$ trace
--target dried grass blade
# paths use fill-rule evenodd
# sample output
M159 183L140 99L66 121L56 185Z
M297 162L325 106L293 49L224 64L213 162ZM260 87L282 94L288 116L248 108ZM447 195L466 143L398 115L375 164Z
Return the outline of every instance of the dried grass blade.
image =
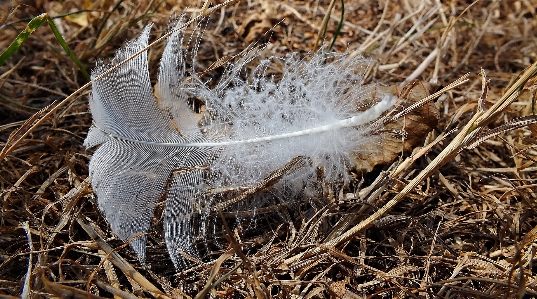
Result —
M478 100L478 106L479 112L483 112L486 111L486 106L485 101L487 97L488 93L488 91L490 88L490 80L486 78L486 74L484 69L481 69L480 73L482 77L482 91L479 99Z
M44 284L44 289L48 292L57 296L57 298L63 298L84 299L101 299L104 297L97 296L82 290L69 286L58 283L53 282L47 279L43 276L42 280Z
M252 284L251 287L253 288L256 298L268 298L266 295L266 291L261 284L257 275L257 271L255 266L250 260L242 251L241 247L239 243L235 238L225 218L222 213L222 210L219 210L220 215L223 223L224 229L226 232L226 237L230 243L230 245L235 253L241 258L242 262L246 265L248 269L251 274L253 282L251 282L245 277L248 285Z
M125 260L107 243L103 240L93 228L90 224L86 223L86 221L78 216L77 221L82 228L86 231L90 237L98 243L99 247L107 253L109 257L111 262L116 266L126 275L132 278L138 283L147 291L157 298L172 299L167 295L162 293L161 291L142 275L130 264Z
M96 280L95 283L98 287L114 295L114 298L134 299L138 299L141 297L138 297L132 294L110 285L105 283L98 280Z
M238 263L234 268L229 271L220 278L213 283L213 281L216 277L220 270L223 262L230 258L234 254L235 250L232 248L223 254L216 260L205 285L201 292L198 293L195 298L196 299L206 298L210 290L214 289L218 285L221 280L226 278L230 276L231 274L235 272L242 263Z
M469 80L468 78L471 73L467 73L437 92L428 96L412 105L406 108L390 118L388 122L392 122L406 115L415 109L417 109L425 105L433 100L437 98L444 93L457 87L463 84Z
M397 204L413 189L423 180L429 176L430 174L449 161L458 153L458 150L463 142L466 135L465 131L468 130L473 121L464 128L467 129L459 133L455 138L431 163L412 180L391 200L369 217L343 234L327 243L328 246L336 246L341 244L353 237L356 234L370 227L375 221L379 219L389 210ZM477 113L473 120L477 119L479 115Z
M331 13L335 3L335 0L331 0L331 1L324 17L322 22L321 27L317 36L317 38L314 45L314 49L313 52L316 52L321 42L324 38L327 30L328 22L330 18Z
M27 237L28 244L30 251L28 261L27 273L26 273L23 286L23 290L21 295L21 299L24 299L31 298L31 278L33 262L33 256L32 252L33 250L34 252L32 239L31 235L28 221L26 221L22 223L22 227L26 233Z
M0 152L0 161L4 159L26 136L42 122L52 114L57 108L62 103L54 102L37 112L22 124L22 126L12 132L8 138L5 145Z
M480 116L475 123L475 125L470 129L473 130L479 127L484 127L497 117L512 103L516 100L518 96L522 91L526 83L537 75L537 60L523 72L513 84L509 88L499 100L489 109Z
M283 176L291 174L303 168L307 164L312 164L311 160L307 157L296 157L282 167L273 172L264 180L260 183L248 189L237 196L230 199L224 202L217 204L212 210L213 212L217 212L225 210L228 207L234 204L241 202L245 200L251 196L259 192L270 188L280 180Z
M454 19L449 23L447 28L443 33L437 44L436 50L438 51L438 55L436 57L435 66L432 77L430 81L435 83L438 82L438 73L440 69L440 65L441 61L440 58L444 55L442 53L445 49L448 43L448 41L451 37L450 33L454 26L470 8L476 4L480 0L476 0L469 5Z
M527 116L515 119L505 124L490 130L481 133L476 136L473 140L469 140L466 148L473 149L477 147L487 140L494 137L506 132L527 126L533 124L537 123L537 115L530 115L532 116Z

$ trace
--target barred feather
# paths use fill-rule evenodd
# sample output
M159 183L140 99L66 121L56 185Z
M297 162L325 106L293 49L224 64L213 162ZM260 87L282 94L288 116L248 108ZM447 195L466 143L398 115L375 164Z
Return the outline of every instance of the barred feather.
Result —
M230 63L216 87L210 88L193 72L186 74L185 55L181 47L184 33L179 29L169 38L161 60L158 83L154 94L150 84L147 56L145 52L129 61L101 80L94 82L90 105L94 121L85 142L86 147L100 145L89 162L93 188L97 196L100 208L116 234L123 240L147 231L156 202L165 191L167 180L171 182L168 189L164 222L167 246L175 266L180 269L184 264L182 253L196 255L192 247L194 233L191 218L194 213L208 213L216 203L208 194L207 189L259 185L276 170L285 166L296 157L307 157L317 166L324 168L327 179L346 178L353 151L376 151L376 140L371 131L376 129L371 123L392 107L396 99L393 95L381 94L378 102L372 105L365 102L373 96L374 86L362 86L362 74L369 61L340 54L319 51L307 59L299 59L297 54L265 60L253 71L251 83L240 76L245 67L256 55L251 50L234 63ZM147 26L137 40L127 43L109 64L99 63L92 74L94 78L147 46L151 26ZM197 97L205 102L206 110L202 121L198 122L188 103L188 97ZM288 177L288 187L301 189L304 185L293 180L307 180L309 176L300 174L294 169ZM131 243L140 260L144 261L146 238L142 236ZM282 66L282 77L278 81L266 74L268 66L279 62ZM311 167L301 166L304 172L312 171Z

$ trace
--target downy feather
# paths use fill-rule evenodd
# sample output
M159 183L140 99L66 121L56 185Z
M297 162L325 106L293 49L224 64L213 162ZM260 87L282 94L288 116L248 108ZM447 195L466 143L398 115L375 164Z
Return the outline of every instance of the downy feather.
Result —
M378 144L371 131L379 128L370 124L395 104L395 96L377 93L379 100L376 104L367 106L366 101L373 96L374 86L362 86L362 74L368 63L366 59L350 57L346 54L327 53L321 50L307 59L299 59L297 54L263 60L251 74L251 80L243 79L241 75L246 66L257 54L251 50L237 61L228 65L216 86L211 88L192 71L187 74L183 49L183 31L178 30L169 37L161 61L158 80L154 94L151 86L146 51L133 58L93 85L90 108L94 120L85 142L86 147L100 146L94 153L89 165L93 189L97 196L99 206L114 232L124 241L147 231L157 200L167 191L164 225L165 238L172 261L179 270L184 264L182 253L197 255L192 245L194 235L191 217L194 213L205 214L216 203L206 190L220 188L253 186L260 183L275 171L299 156L309 157L315 167L322 167L327 179L347 179L347 168L351 166L351 153L359 151L376 152ZM151 26L147 26L139 37L118 51L110 63L99 62L92 74L94 78L147 46ZM196 97L205 102L206 110L202 120L198 122L188 102L189 97ZM145 257L146 237L142 235L130 243L142 262ZM277 80L268 74L269 66L281 64L281 78ZM302 188L304 184L295 184L288 177L290 188ZM304 173L314 168L304 167ZM169 189L165 190L169 179Z

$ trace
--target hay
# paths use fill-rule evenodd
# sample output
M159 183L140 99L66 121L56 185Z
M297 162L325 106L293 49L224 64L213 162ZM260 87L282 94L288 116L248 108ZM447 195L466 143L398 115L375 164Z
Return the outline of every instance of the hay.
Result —
M273 207L261 213L254 230L240 226L227 228L231 246L210 254L217 258L195 262L193 267L176 274L166 252L161 229L162 204L157 210L149 239L146 265L140 264L129 247L115 237L100 214L87 177L90 154L81 146L91 121L87 105L88 88L64 99L86 83L77 66L64 54L50 29L44 26L33 33L0 70L0 200L0 298L30 297L117 298L157 297L271 298L474 297L482 298L536 296L537 290L533 260L537 247L536 168L537 151L534 109L536 62L537 4L530 1L477 2L471 5L464 1L345 1L345 18L333 49L376 58L367 75L367 81L383 83L401 91L415 79L445 86L469 72L469 81L443 94L434 104L439 110L438 124L413 151L405 150L392 163L376 166L370 174L352 173L356 180L349 185L318 183L314 198ZM205 78L218 77L218 61L226 61L254 42L267 43L262 56L314 51L317 37L326 26L325 42L330 45L340 21L342 3L337 1L329 13L330 1L240 1L212 10L199 10L205 3L177 4L173 1L155 1L138 4L133 1L102 1L82 6L78 1L68 0L61 3L38 1L31 6L4 3L10 13L0 15L1 49L7 48L30 19L44 12L57 17L53 21L86 69L91 70L96 58L110 58L119 46L139 33L145 23L154 21L157 37L165 33L170 13L211 14L197 58ZM159 57L164 44L160 43L148 50L153 62ZM294 219L274 215L295 215L297 209L305 215Z

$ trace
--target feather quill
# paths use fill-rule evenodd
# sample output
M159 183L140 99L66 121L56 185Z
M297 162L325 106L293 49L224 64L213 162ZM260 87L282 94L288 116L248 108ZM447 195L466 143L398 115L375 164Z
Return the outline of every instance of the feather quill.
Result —
M319 52L312 54L309 60L299 59L297 54L263 60L252 73L250 81L240 78L245 65L255 58L255 51L248 52L237 61L228 65L216 86L211 88L192 71L187 74L185 62L186 56L182 47L185 32L178 30L169 37L161 60L158 82L153 93L150 80L147 52L140 54L118 68L101 80L94 82L89 105L94 120L85 141L86 148L100 145L93 155L89 167L93 188L98 198L99 207L115 233L123 240L147 232L156 203L165 191L167 195L164 219L165 238L171 258L178 270L184 265L183 253L195 255L192 245L194 233L191 218L193 214L206 212L217 203L206 194L208 189L257 185L297 157L308 157L316 166L323 167L327 179L345 178L352 159L351 154L358 151L375 151L377 143L372 133L378 126L370 124L393 106L396 100L393 95L380 94L378 103L364 108L366 99L371 98L375 87L362 85L362 73L368 61L343 54ZM93 79L147 46L151 26L147 26L138 38L127 43L107 65L100 61L92 74ZM197 97L205 102L206 110L202 121L198 121L188 102L189 97ZM146 237L142 235L131 243L140 260L144 262ZM280 63L282 75L278 81L268 74L269 66ZM295 186L289 177L288 189ZM169 189L165 190L169 180Z

